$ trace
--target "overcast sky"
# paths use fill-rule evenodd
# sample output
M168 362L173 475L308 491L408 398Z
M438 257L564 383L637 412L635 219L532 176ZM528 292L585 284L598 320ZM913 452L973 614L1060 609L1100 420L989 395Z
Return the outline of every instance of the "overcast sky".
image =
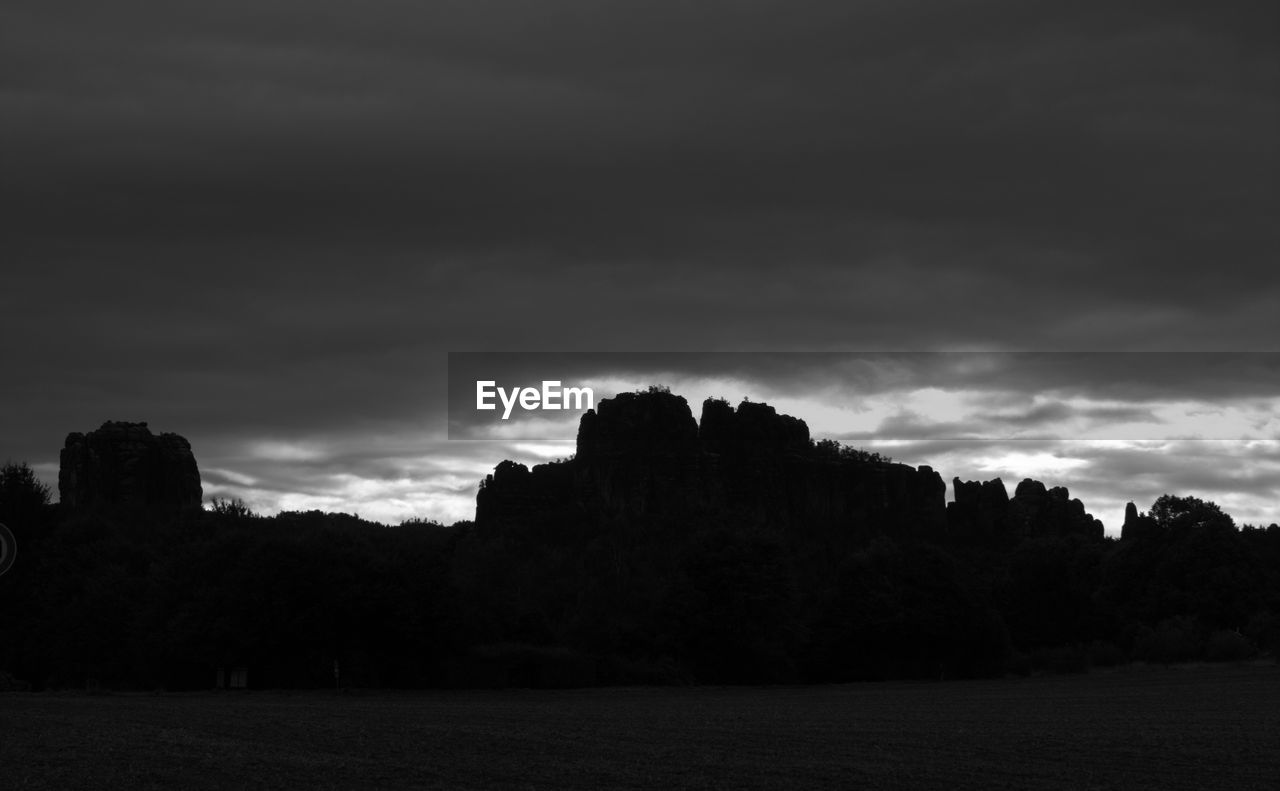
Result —
M448 350L779 351L869 350L1280 351L1280 143L1280 19L1274 2L834 2L376 1L76 2L10 0L0 7L0 341L0 457L29 461L52 483L64 435L112 420L143 420L192 440L208 495L239 495L261 510L320 507L384 519L469 517L477 479L504 457L565 456L565 446L446 440L445 377ZM855 410L852 386L790 392L778 383L811 379L762 375L727 396L769 399L863 446L897 434L891 456L966 478L1033 475L1069 487L1115 532L1125 498L1145 507L1163 490L1211 498L1243 521L1280 521L1280 444L1266 415L1279 411L1275 367L1263 366L1209 392L1062 390L1049 370L1009 391L920 381L878 425L845 431L822 409ZM935 427L953 418L1021 418L1031 440L957 443ZM1087 443L1059 437L1066 410L1098 410ZM1145 413L1180 428L1136 443L1123 426Z

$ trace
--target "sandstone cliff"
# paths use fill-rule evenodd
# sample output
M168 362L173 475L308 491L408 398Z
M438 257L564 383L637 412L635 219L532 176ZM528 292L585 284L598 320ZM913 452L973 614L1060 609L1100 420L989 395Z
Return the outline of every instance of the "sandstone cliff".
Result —
M109 508L148 509L171 511L201 508L202 488L197 464L188 441L174 433L153 434L145 423L107 422L94 432L69 434L60 455L59 492L62 505L73 510Z
M735 409L723 401L709 400L703 404L701 421L695 421L687 401L681 396L658 391L626 394L602 401L581 419L574 459L530 468L504 461L483 483L477 501L476 523L483 527L538 524L554 511L561 518L580 518L595 523L696 520L813 528L827 526L856 530L895 529L940 532L945 528L945 484L932 468L831 458L815 451L806 423L764 404L745 402Z
M882 531L967 542L1013 542L1039 535L1102 537L1103 528L1066 489L1024 479L1011 499L999 479L982 483L955 480L955 502L946 505L946 485L930 466L915 467L824 452L812 442L806 423L762 403L744 402L735 409L723 400L707 400L697 421L684 397L657 390L606 398L581 418L574 459L529 467L506 460L483 482L477 500L476 524L482 531L573 523L588 529L608 529L607 525L720 523L731 526L767 525L790 530L838 530L858 535Z
M1101 540L1105 534L1102 523L1086 512L1082 501L1070 497L1066 487L1047 488L1042 482L1026 478L1016 487L1014 498L1009 498L1003 482L1000 478L984 482L967 482L955 477L953 482L955 497L948 507L949 529L955 539L970 541L1010 543L1037 536L1061 536L1074 535Z

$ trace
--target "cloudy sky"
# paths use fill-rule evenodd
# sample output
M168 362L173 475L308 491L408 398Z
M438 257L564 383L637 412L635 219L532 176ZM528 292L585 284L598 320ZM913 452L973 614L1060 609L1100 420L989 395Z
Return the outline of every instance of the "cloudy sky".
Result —
M319 507L381 519L470 517L477 480L501 459L565 456L564 443L448 441L445 429L448 351L955 351L1239 353L1280 351L1280 167L1280 14L1272 2L830 2L374 1L78 2L10 0L0 7L0 356L0 457L29 461L52 483L64 435L112 420L143 420L192 440L208 496L240 496L262 511ZM1036 476L1069 487L1114 531L1126 498L1145 506L1164 490L1210 498L1244 521L1280 521L1277 373L1273 357L1228 355L1218 377L1095 372L1064 382L1070 366L1032 365L1009 380L926 376L877 385L802 371L677 371L669 385L741 387L722 396L772 400L825 433L963 478Z

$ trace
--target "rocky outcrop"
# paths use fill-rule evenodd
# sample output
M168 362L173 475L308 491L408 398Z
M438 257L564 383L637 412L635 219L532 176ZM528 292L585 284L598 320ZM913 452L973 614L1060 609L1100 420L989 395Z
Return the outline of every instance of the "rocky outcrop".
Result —
M698 425L693 418L687 401L681 396L656 391L647 393L623 393L614 398L601 400L595 410L588 410L581 419L577 439L577 455L585 461L624 456L653 459L668 458L695 453L698 449Z
M703 404L701 421L695 421L686 399L661 390L606 398L581 418L575 458L530 469L505 461L483 483L477 501L476 525L483 530L504 525L534 525L552 518L601 525L638 522L763 524L803 529L838 528L851 531L904 530L941 533L945 527L945 484L932 468L831 457L814 451L806 423L762 403L744 402L736 408L714 398Z
M1134 503L1130 502L1126 505L1124 525L1122 525L1121 540L1141 540L1159 537L1163 532L1158 522L1151 516L1139 513Z
M68 434L60 456L59 490L62 506L73 510L115 508L177 511L201 508L202 490L199 472L190 444L182 437L174 433L153 434L145 423L105 422L96 432Z
M961 540L1012 542L1032 537L1077 535L1087 538L1100 540L1105 533L1102 523L1086 512L1081 500L1071 498L1066 487L1047 488L1042 482L1027 478L1017 485L1013 499L1009 498L1003 482L999 478L985 482L967 482L956 478L953 482L955 499L948 507L948 528L952 536Z
M788 415L778 413L773 407L763 403L745 401L735 410L725 401L709 398L703 405L698 436L705 451L735 457L747 456L780 457L790 454L805 454L811 445L809 431L804 421Z
M572 469L564 462L536 465L531 469L523 464L507 460L499 464L491 475L482 480L477 498L476 524L491 528L508 524L518 515L531 514L551 514L572 498Z
M983 541L1000 540L1009 534L1009 498L1003 481L998 478L984 482L966 482L957 477L953 481L954 501L948 504L947 513L949 531L955 536Z
M483 482L477 501L476 526L487 529L575 524L588 531L606 525L645 523L763 525L794 530L837 530L850 535L889 532L969 543L1011 543L1042 536L1076 536L1100 541L1104 528L1065 487L1048 487L1032 478L1021 481L1010 498L1003 481L969 482L954 478L955 501L947 505L943 478L929 466L911 467L853 454L833 453L811 442L807 424L764 403L743 402L736 409L720 399L704 402L700 421L695 421L686 399L662 390L606 398L581 418L574 459L529 468L506 460Z
M1074 535L1101 540L1104 535L1104 528L1101 522L1086 512L1082 501L1070 497L1068 489L1060 486L1047 489L1043 483L1030 479L1024 479L1018 486L1010 503L1010 522L1016 538L1024 538L1043 535L1065 536Z
M682 396L657 391L645 393L628 393L600 401L596 410L590 410L581 418L577 440L577 452L572 465L577 499L592 512L610 514L653 514L666 513L677 507L705 505L707 493L703 490L706 479L697 425L687 402Z

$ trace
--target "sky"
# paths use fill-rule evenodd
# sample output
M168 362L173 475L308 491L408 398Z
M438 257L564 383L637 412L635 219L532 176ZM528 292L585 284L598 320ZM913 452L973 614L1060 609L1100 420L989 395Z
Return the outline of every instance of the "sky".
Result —
M471 517L477 481L504 457L527 461L568 455L572 444L447 439L447 353L483 351L632 352L1016 351L1029 352L1280 352L1280 167L1280 11L1270 2L879 2L367 1L77 2L11 0L0 6L0 458L28 461L52 484L64 436L114 420L143 421L192 441L207 496L240 496L258 510L322 508L393 522L412 516L450 521ZM1115 533L1125 500L1145 508L1163 491L1212 498L1242 522L1280 522L1276 368L1265 363L1194 388L1158 376L1150 387L1114 388L1114 371L1071 390L1053 366L1034 366L1012 386L969 377L860 390L793 366L734 379L718 371L685 371L681 383L774 402L827 434L965 479L1035 476L1068 487ZM997 436L959 441L947 421Z

